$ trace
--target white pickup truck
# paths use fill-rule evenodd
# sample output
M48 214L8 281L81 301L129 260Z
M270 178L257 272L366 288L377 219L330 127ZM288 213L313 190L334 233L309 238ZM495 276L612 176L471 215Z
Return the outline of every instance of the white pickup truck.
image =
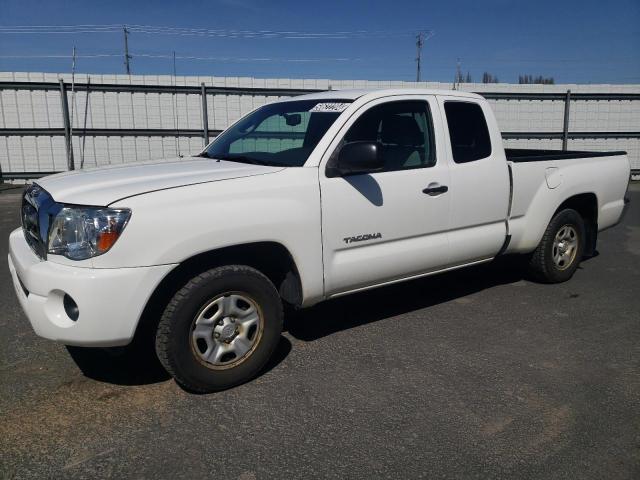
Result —
M631 169L625 152L583 152L504 149L499 128L488 104L482 97L460 91L403 90L331 91L282 100L257 108L224 131L195 158L67 172L41 179L25 190L22 206L22 228L10 233L9 265L19 300L37 335L74 346L126 346L146 324L160 361L182 386L200 392L224 389L252 378L262 369L279 341L283 322L283 302L303 308L326 299L491 260L502 254L527 254L532 277L545 282L562 282L572 277L582 257L595 251L597 232L616 224L622 216Z

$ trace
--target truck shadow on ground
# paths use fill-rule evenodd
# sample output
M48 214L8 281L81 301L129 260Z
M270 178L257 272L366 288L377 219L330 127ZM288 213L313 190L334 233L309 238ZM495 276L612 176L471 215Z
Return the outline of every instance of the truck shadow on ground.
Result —
M292 312L285 320L285 329L295 338L304 341L312 341L342 331L388 318L423 309L466 296L495 286L514 283L526 279L524 259L519 257L510 257L506 256L489 263L383 287L327 301L308 309Z
M169 376L150 349L137 346L132 348L98 348L67 346L67 351L85 377L102 382L118 385L144 385L156 383L168 380Z
M297 311L288 311L285 317L285 329L293 338L305 341L313 341L341 331L423 309L469 295L495 286L514 283L525 279L522 259L518 257L503 257L490 263L384 287L328 301L311 308ZM156 383L168 380L169 376L157 359L152 345L146 344L113 349L67 347L70 355L85 376L98 381L121 385L142 385ZM287 356L293 347L287 337L282 337L273 357L260 375L278 366Z
M171 378L159 361L153 349L138 345L125 348L92 348L67 346L67 351L84 376L97 381L117 385L147 385L166 381ZM287 357L292 348L291 342L286 337L281 336L280 341L273 355L263 370L261 375L273 369Z

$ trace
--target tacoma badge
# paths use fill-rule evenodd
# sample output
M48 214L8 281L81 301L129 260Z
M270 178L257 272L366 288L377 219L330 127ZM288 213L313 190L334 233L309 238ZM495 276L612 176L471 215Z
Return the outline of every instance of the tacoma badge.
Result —
M344 237L343 240L347 244L355 242L365 241L383 238L380 232L376 232L378 233L365 234L356 236L348 237Z

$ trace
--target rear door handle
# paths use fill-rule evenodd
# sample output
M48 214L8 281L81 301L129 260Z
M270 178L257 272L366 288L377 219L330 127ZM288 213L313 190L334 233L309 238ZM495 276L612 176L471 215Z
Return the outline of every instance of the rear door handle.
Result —
M448 186L437 184L439 183L431 183L428 187L422 190L422 192L428 195L433 196L437 196L447 192L448 190Z

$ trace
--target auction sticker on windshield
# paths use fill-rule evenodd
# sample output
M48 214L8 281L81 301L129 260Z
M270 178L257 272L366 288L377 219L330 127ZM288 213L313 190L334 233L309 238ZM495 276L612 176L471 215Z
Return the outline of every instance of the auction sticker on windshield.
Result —
M308 111L313 112L342 112L351 104L347 103L334 103L325 102L317 104Z

